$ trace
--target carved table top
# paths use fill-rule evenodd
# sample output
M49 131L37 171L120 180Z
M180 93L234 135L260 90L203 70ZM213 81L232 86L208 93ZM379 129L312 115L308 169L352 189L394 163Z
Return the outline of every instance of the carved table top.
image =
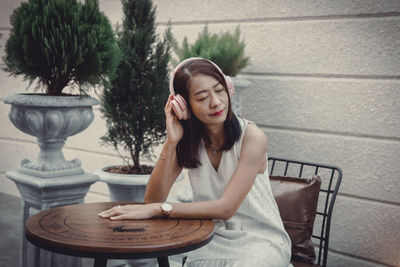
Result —
M41 212L29 218L26 223L26 235L29 241L38 246L51 251L69 255L98 258L99 257L116 259L162 257L186 252L200 247L206 244L212 239L214 227L213 220L189 219L164 219L112 221L108 219L103 219L97 216L98 213L117 205L132 204L132 203L105 202L107 203L93 203L64 206Z

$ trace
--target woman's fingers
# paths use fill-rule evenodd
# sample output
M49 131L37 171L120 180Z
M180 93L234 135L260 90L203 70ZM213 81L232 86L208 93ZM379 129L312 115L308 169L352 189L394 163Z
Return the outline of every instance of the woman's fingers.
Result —
M99 216L103 218L108 218L112 220L133 219L149 219L151 218L151 214L149 212L150 207L145 205L126 205L122 206L117 206L105 211L98 213L98 217Z
M120 220L127 219L131 219L128 215L124 214L120 214L122 215L114 216L110 217L111 220Z
M115 210L111 212L105 214L101 214L100 212L99 216L103 218L109 218L113 220L122 219L129 219L131 216L133 220L133 216L131 214L129 217L129 213L133 213L127 210L119 209L120 210Z
M175 118L176 117L173 111L172 96L171 94L168 100L164 109L167 122L169 121L173 121Z
M173 105L172 101L173 97L171 94L168 99L164 109L165 111L166 121L167 135L169 140L173 142L178 142L181 138L183 133L183 129L179 122L177 115L174 111Z
M171 96L170 94L167 100L164 108L164 109L166 113L168 109L169 111L171 107L171 102L173 98L172 94Z
M97 214L101 217L106 218L110 217L110 215L116 213L114 212L119 212L124 209L125 206L121 206L119 205L117 206L116 206L112 208L99 213Z
M104 212L97 214L101 217L104 218L108 218L112 216L117 215L121 213L121 211L117 211L117 210L115 211Z

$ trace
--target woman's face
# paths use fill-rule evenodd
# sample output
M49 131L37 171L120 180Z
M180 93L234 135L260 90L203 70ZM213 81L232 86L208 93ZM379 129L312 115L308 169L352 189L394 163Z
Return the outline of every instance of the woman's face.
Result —
M223 124L226 119L228 111L229 104L229 100L227 92L221 83L220 83L214 78L210 76L202 74L198 74L189 79L189 100L192 111L197 118L202 122L207 125Z

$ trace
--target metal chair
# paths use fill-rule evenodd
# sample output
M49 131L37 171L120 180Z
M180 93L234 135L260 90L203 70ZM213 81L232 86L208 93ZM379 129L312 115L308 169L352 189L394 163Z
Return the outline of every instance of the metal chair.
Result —
M269 157L268 160L270 170L269 171L269 175L282 176L286 176L302 178L311 178L314 173L321 177L321 186L316 217L315 219L312 240L314 245L318 251L315 253L317 254L316 261L317 264L325 267L327 263L327 259L329 243L330 229L333 208L342 177L342 172L340 168L333 166L323 164L293 160L279 158Z

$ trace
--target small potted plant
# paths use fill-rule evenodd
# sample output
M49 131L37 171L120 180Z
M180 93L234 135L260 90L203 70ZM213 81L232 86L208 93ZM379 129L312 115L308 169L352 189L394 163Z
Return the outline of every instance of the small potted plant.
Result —
M176 40L173 40L173 48L179 59L181 61L187 58L194 57L201 57L212 61L218 65L224 73L226 75L231 77L235 87L236 93L232 99L232 107L235 114L240 116L240 92L251 84L248 81L242 78L235 77L239 72L249 64L249 57L246 57L244 52L245 46L244 40L240 40L240 30L239 26L236 28L234 33L227 32L216 34L210 34L207 25L205 25L204 29L198 36L197 40L191 45L188 44L187 37L183 38L182 47L177 44Z
M69 161L65 160L62 151L65 141L67 137L81 132L89 126L94 117L92 106L98 104L98 100L87 95L90 88L105 83L115 70L120 58L119 49L111 26L107 18L99 9L97 0L86 0L84 4L76 0L28 0L15 9L10 19L12 28L5 47L4 70L14 76L21 75L31 83L37 82L36 90L42 88L46 93L24 94L14 94L5 98L4 102L11 105L9 117L13 124L20 130L30 135L36 136L40 147L39 157L33 162L27 159L23 160L19 171L36 177L47 178L79 174L83 173L79 159ZM63 93L67 85L72 89L78 89L79 93L75 95Z
M155 10L151 0L122 0L124 17L122 27L118 32L118 41L122 55L122 59L117 69L115 77L105 89L101 98L101 111L106 121L107 131L102 140L104 144L111 145L118 151L122 149L129 153L128 161L124 165L118 166L109 166L95 172L102 181L108 184L111 201L144 201L145 188L153 167L141 164L140 159L144 156L148 156L154 146L161 143L165 135L165 123L164 106L169 94L168 87L168 65L170 58L170 27L166 30L164 40L159 40L156 35Z

